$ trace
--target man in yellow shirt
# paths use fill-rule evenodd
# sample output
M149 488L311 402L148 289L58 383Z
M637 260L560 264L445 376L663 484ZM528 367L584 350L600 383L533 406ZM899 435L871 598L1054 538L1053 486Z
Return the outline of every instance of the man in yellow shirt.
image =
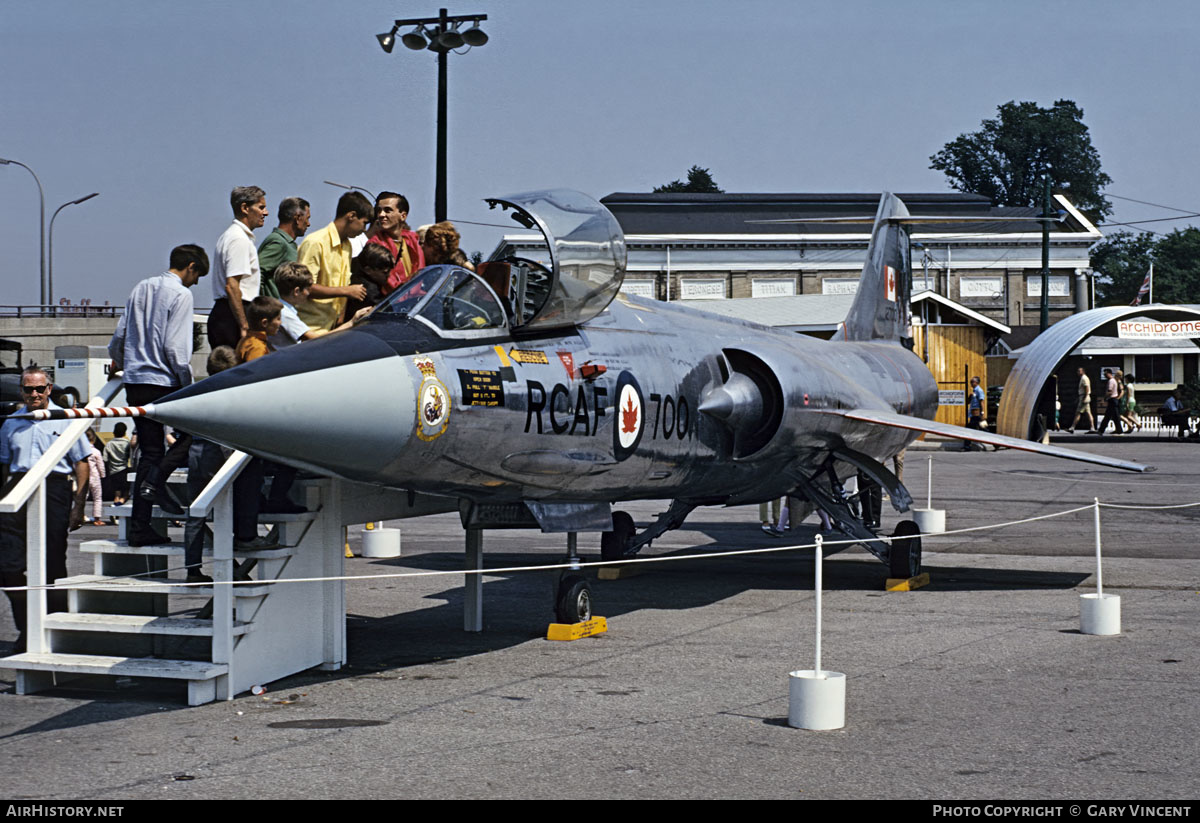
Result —
M305 265L312 274L313 282L309 300L296 306L300 318L313 330L331 330L341 322L348 296L361 300L366 296L365 286L350 284L351 266L351 239L362 234L371 218L373 209L369 200L359 192L352 191L340 196L334 221L321 230L310 233L299 247L298 262Z

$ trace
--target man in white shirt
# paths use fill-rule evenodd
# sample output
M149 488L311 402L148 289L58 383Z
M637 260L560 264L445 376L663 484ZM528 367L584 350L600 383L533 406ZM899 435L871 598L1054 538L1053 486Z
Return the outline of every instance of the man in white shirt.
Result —
M190 287L208 272L209 260L203 248L190 244L177 247L171 251L169 271L139 282L127 302L124 314L109 344L113 372L123 369L126 395L130 405L145 405L193 382L190 362L193 349L192 333L194 305ZM162 465L166 454L163 424L146 417L138 417L134 420L140 451L132 501L133 513L127 536L131 545L150 545L166 542L166 537L154 531L150 523L154 501L164 502L163 488L165 479ZM180 448L185 456L187 447L185 443Z
M213 291L214 305L209 318L207 333L210 346L229 345L235 347L248 330L245 308L260 292L261 273L253 230L263 227L268 214L264 190L256 186L234 187L230 198L235 219L217 241L213 262Z

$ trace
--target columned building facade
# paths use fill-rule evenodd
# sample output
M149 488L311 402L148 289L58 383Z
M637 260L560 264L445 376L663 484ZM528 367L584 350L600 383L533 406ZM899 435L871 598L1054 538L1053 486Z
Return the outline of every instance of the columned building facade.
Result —
M854 294L880 194L671 194L615 193L601 199L622 225L628 249L628 266L623 292L654 299L700 301L816 294ZM1039 222L1013 220L1039 216L1039 208L993 207L986 197L957 193L899 193L913 216L964 217L971 222L915 225L911 228L914 291L926 288L1007 326L1037 325L1040 315L1042 234ZM1050 322L1092 306L1088 248L1103 235L1065 199L1059 196L1055 207L1063 217L1050 230ZM539 238L533 235L507 235L492 257L510 254L535 258ZM862 223L810 222L771 222L858 217L869 219Z

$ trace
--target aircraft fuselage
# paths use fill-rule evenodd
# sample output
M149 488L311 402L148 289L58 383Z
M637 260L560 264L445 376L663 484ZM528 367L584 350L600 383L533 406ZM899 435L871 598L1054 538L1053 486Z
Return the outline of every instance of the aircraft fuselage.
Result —
M175 419L175 424L260 455L355 480L474 500L609 501L679 497L712 503L752 502L785 493L796 485L787 472L816 469L832 449L848 447L883 461L910 443L915 433L874 427L818 412L823 409L878 409L931 418L936 406L936 385L921 360L897 343L824 341L654 301L621 297L594 319L571 329L524 336L479 332L470 338L442 339L418 317L387 317L370 320L359 328L289 349L203 381L171 398L195 397L190 404L171 403L163 409L187 409L192 420ZM213 431L203 399L251 408L278 400L285 404L271 420L246 419L234 430ZM712 393L736 376L750 391L750 417L725 418L699 410Z

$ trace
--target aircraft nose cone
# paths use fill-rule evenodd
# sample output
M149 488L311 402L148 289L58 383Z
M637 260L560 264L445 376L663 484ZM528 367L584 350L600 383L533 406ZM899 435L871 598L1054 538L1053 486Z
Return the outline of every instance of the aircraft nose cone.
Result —
M415 395L412 381L393 349L373 335L350 330L279 351L197 382L155 403L154 418L184 431L261 456L324 473L331 473L354 479L369 480L399 456L412 431L415 414Z

